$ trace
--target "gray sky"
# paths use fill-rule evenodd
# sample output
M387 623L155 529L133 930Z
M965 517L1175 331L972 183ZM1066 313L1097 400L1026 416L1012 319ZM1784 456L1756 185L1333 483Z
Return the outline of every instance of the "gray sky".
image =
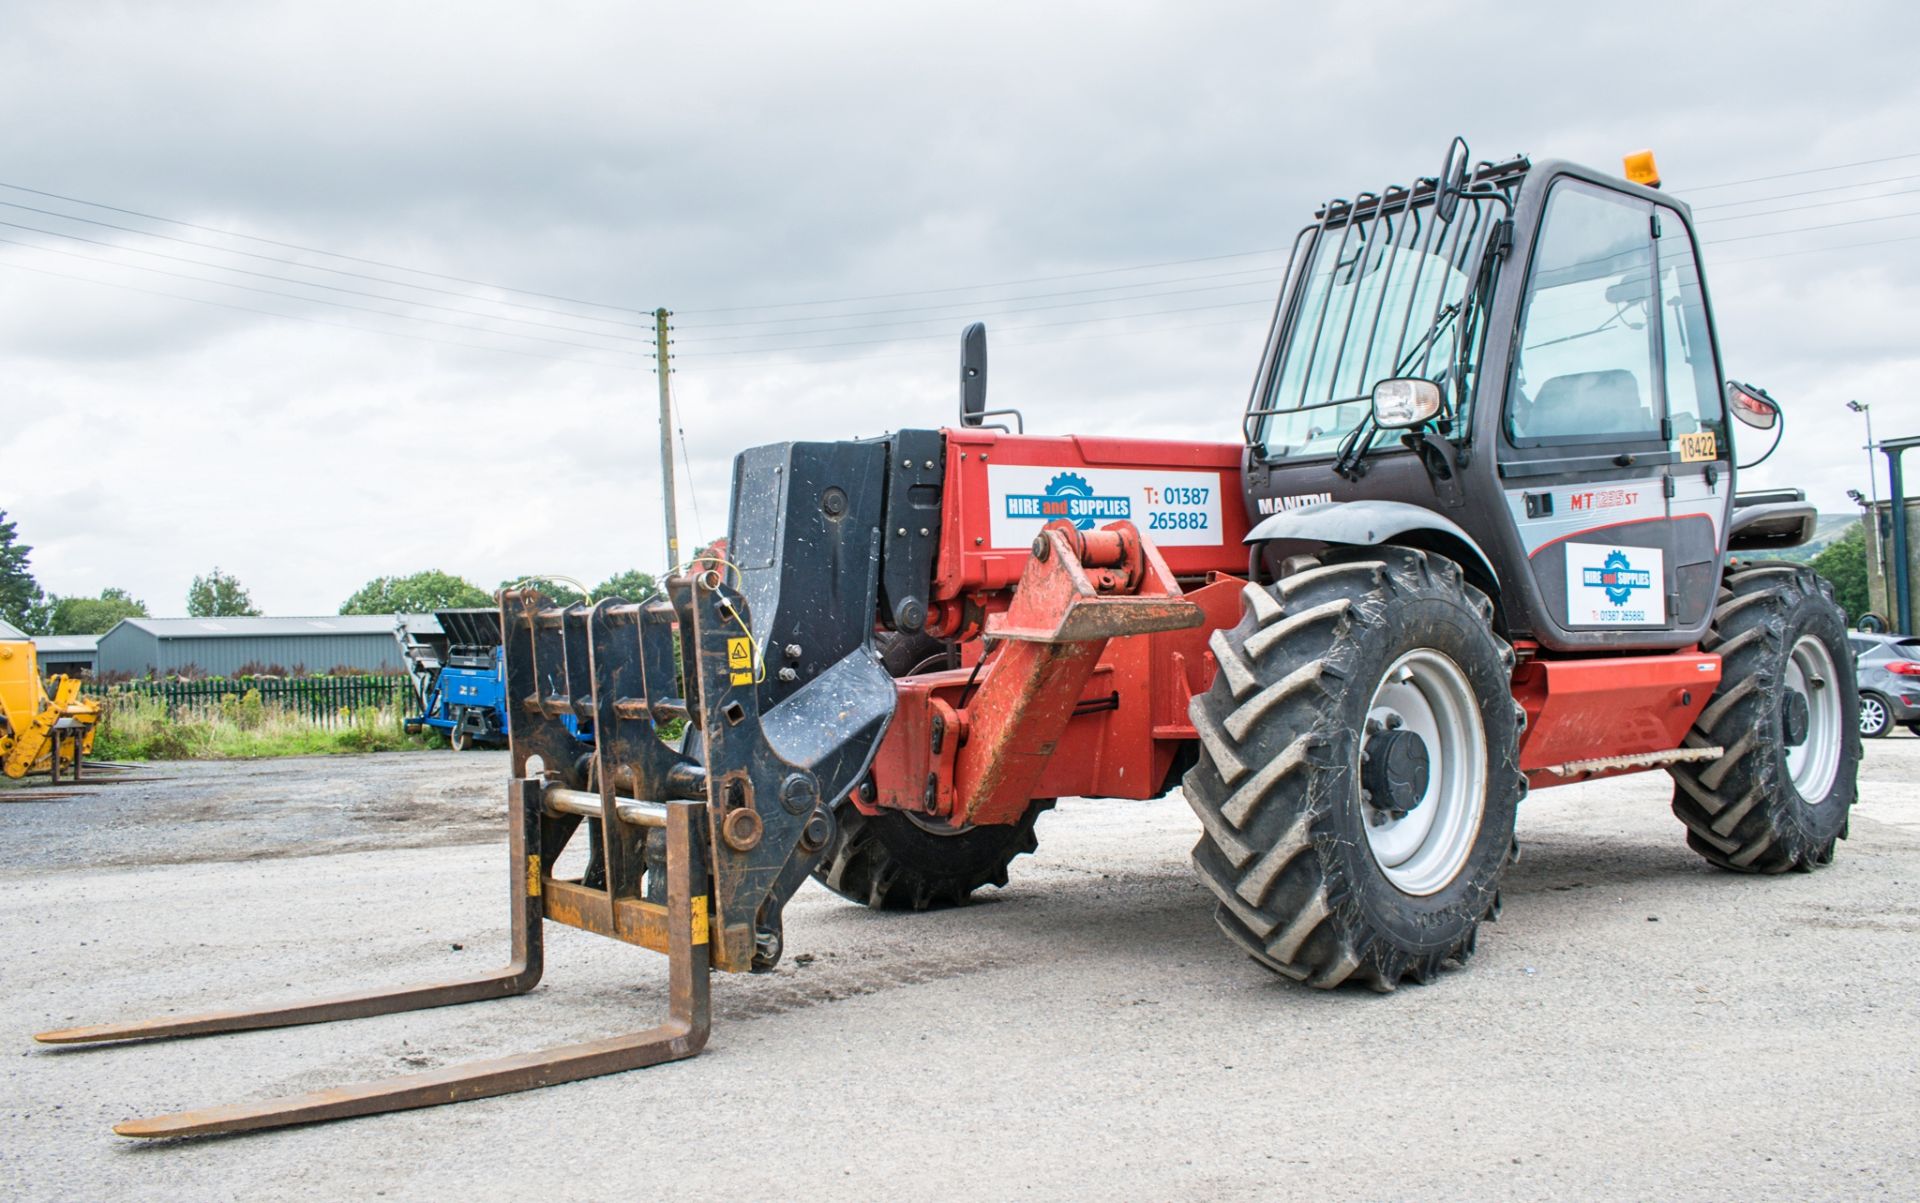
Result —
M1623 151L1654 147L1671 190L1696 205L1728 371L1768 387L1789 408L1788 447L1742 486L1801 484L1828 511L1864 482L1863 429L1844 401L1872 400L1878 436L1919 433L1920 321L1920 16L1910 4L1446 5L1100 4L23 5L0 14L0 182L384 262L630 309L581 306L316 256L1 189L0 200L186 238L170 243L0 205L0 506L18 520L42 585L64 594L127 586L157 613L181 613L189 578L217 564L238 575L270 614L328 613L369 577L438 566L490 587L510 573L563 573L587 579L661 562L654 379L628 324L658 304L676 310L676 384L692 469L684 536L723 534L731 455L745 445L791 437L847 437L951 421L957 333L974 316L993 329L992 399L1024 408L1031 429L1235 439L1283 255L1211 258L1286 246L1318 200L1432 173L1455 132L1484 157L1522 151L1615 169ZM443 294L223 252L237 250L447 289ZM884 300L743 311L734 308L907 293ZM296 295L298 300L158 274L165 271ZM153 293L299 316L291 321Z

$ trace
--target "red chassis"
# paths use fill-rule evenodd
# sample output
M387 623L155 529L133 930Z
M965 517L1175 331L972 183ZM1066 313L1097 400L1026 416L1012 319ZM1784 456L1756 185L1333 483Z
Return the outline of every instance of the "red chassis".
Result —
M1145 799L1165 793L1197 733L1188 719L1189 699L1208 688L1216 668L1208 637L1241 618L1249 523L1240 482L1243 448L1237 444L1007 434L948 429L942 526L928 633L959 642L961 667L901 678L895 718L855 804L868 813L897 808L952 825L1015 823L1033 799L1075 796ZM1519 763L1535 787L1640 770L1632 758L1677 748L1719 680L1719 657L1694 650L1630 657L1555 658L1522 641L1513 692L1528 714Z

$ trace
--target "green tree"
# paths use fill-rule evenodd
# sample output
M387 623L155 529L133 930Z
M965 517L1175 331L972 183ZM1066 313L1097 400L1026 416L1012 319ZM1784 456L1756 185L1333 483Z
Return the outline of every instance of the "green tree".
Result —
M16 523L8 520L4 511L0 511L0 618L30 634L44 633L47 619L47 600L41 588L29 570L31 547L18 542Z
M1811 559L1811 568L1833 585L1836 600L1846 612L1849 623L1856 623L1870 607L1867 562L1866 529L1864 523L1857 523L1848 529L1844 535L1830 543Z
M395 613L422 614L441 609L492 606L494 598L463 578L436 570L426 570L406 576L383 576L370 581L342 604L339 611L343 615L365 615Z
M570 605L583 600L583 595L573 586L548 577L531 576L507 579L499 585L502 590L514 588L538 590L550 603L557 605Z
M190 617L220 617L257 616L261 612L254 607L249 593L234 576L226 573L216 566L206 577L196 576L191 583L187 598L187 612Z
M595 587L594 598L619 597L629 601L640 601L660 591L654 576L635 569L630 569L610 577Z
M55 598L51 607L50 633L56 635L104 634L124 618L150 616L147 607L124 589L110 587L102 590L98 598L74 597Z

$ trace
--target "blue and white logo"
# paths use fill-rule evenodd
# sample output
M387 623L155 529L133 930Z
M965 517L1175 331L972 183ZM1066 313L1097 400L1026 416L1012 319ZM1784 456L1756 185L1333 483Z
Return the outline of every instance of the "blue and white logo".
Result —
M1634 591L1650 589L1652 584L1652 573L1643 569L1636 569L1624 551L1616 548L1610 551L1601 566L1584 568L1583 582L1586 586L1602 588L1608 599L1616 606L1628 605Z
M1130 499L1124 496L1099 496L1084 477L1074 472L1061 472L1051 479L1041 494L1007 494L1005 498L1005 516L1010 519L1070 520L1078 531L1093 530L1096 524L1132 518Z

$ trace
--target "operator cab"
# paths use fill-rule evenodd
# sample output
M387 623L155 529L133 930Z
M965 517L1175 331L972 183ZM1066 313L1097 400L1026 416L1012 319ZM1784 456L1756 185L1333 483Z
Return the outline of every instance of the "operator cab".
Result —
M1658 191L1650 154L1629 162L1641 184L1563 162L1514 158L1467 167L1467 146L1456 138L1440 176L1327 203L1298 237L1246 420L1248 502L1268 572L1280 572L1288 555L1330 543L1399 543L1447 553L1497 602L1504 633L1555 648L1673 648L1696 643L1705 628L1718 585L1732 505L1733 463L1711 313L1687 206Z

